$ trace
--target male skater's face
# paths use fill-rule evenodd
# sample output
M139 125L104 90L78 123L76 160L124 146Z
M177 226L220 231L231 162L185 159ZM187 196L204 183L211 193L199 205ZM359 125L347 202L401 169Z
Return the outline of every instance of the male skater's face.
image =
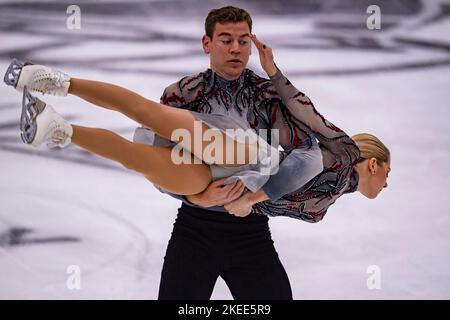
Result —
M251 41L249 37L250 33L249 27L246 22L240 22L236 23L224 23L226 24L216 23L215 25L212 39L205 35L202 39L203 48L205 53L210 54L210 64L212 69L225 79L230 80L237 79L245 68L248 62L251 51Z

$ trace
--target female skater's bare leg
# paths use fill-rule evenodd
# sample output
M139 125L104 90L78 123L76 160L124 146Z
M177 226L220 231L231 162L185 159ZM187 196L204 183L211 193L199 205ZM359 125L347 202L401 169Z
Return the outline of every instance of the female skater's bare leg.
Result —
M70 82L69 93L73 94L87 101L102 107L120 112L132 119L145 126L150 128L158 134L179 144L184 148L188 150L200 159L209 164L218 164L224 166L234 166L246 164L255 159L257 155L257 144L244 144L233 141L222 132L223 148L216 148L217 154L210 155L204 150L211 142L202 140L200 148L194 148L194 124L195 118L189 111L160 104L145 98L127 89L112 84L96 81L71 78ZM174 130L181 128L186 129L190 133L191 141L176 140L171 138ZM226 151L227 141L229 142L228 146L232 146L233 150L233 156L231 159L227 158ZM202 123L202 132L205 132L209 128L206 124Z
M13 86L16 90L25 92L25 88L31 91L64 96L70 93L77 95L86 100L103 107L121 112L141 124L152 129L161 136L180 144L184 148L190 151L198 158L209 164L216 164L224 166L237 166L253 162L257 157L258 142L237 143L220 131L216 131L222 144L206 141L195 135L195 118L192 113L186 110L165 106L147 99L129 90L107 83L71 78L63 73L45 66L29 64L13 59L6 72L4 79L7 84ZM178 129L182 129L189 134L189 139L179 141L171 134ZM203 124L202 131L209 129L207 125ZM27 130L27 135L33 133ZM209 146L214 143L213 147Z
M72 125L73 131L71 142L76 145L93 153L117 162L129 169L142 174L148 179L165 190L176 194L189 195L196 194L204 190L212 180L211 173L208 165L204 164L183 164L175 165L171 159L171 149L140 144L131 142L112 132L104 129L81 127L83 126Z

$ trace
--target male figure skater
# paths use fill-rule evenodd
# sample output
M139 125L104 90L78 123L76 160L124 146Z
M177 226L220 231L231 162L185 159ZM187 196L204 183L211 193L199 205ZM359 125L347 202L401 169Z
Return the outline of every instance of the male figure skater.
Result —
M229 288L234 299L293 299L289 279L274 247L268 224L268 218L262 214L253 213L244 218L236 217L228 213L222 206L240 197L244 189L241 182L223 186L224 179L213 182L203 193L189 196L170 195L183 201L175 222L164 260L158 299L210 299L217 277L222 277ZM202 39L203 51L210 56L210 69L193 76L186 77L166 88L160 103L199 112L226 114L237 120L242 119L247 120L254 129L272 129L275 125L274 116L282 103L269 80L260 77L246 68L251 51L251 42L250 38L252 23L250 15L242 9L229 6L210 11L205 21L205 34ZM282 197L276 193L281 182L273 175L263 188L270 199ZM281 137L280 143L285 150L293 149L295 134L290 137ZM135 135L136 142L138 134L138 128Z

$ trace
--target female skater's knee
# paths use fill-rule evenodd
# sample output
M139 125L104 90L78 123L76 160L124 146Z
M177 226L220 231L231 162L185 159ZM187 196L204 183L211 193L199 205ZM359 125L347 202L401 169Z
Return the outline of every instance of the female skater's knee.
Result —
M131 108L129 112L130 112L129 116L137 122L142 125L147 126L151 123L151 119L156 116L155 111L150 107L145 106L145 103L144 106L135 106Z
M129 148L126 149L126 154L125 154L121 163L124 167L128 169L145 175L148 174L149 164L147 160L145 155L142 151L135 147L133 143L129 143Z

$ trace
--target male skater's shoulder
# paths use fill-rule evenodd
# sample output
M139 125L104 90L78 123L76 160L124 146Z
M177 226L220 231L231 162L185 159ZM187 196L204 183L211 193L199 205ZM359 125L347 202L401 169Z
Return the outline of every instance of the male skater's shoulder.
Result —
M180 80L166 87L161 98L161 103L166 105L197 111L198 108L204 96L211 78L211 70L209 69L205 71L194 75L184 77Z
M186 109L198 112L207 112L205 109L205 104L207 100L214 99L218 92L223 89L216 83L214 73L210 68L205 71L194 75L185 77L167 87L161 97L161 103L172 106ZM242 93L251 93L250 97L255 103L251 105L259 105L259 102L269 99L277 98L278 96L276 89L270 79L264 78L258 75L249 69L245 69L241 77L243 81L239 81L239 91Z
M265 99L273 97L278 97L277 91L276 91L275 87L270 79L262 77L258 75L250 69L246 69L245 71L248 84L250 85L255 92L256 96L253 97L256 99Z

